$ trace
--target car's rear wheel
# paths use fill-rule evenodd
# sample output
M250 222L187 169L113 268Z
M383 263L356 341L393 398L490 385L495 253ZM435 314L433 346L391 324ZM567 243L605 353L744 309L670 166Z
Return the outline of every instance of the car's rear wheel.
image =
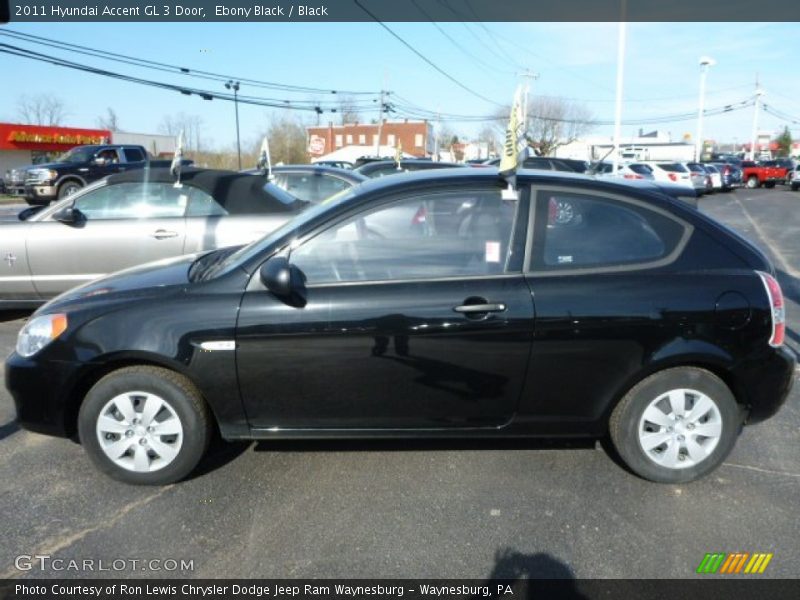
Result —
M72 195L83 187L78 183L73 181L67 181L59 186L58 191L58 200Z
M764 187L768 188L769 189L774 188L776 184L774 181L764 182Z
M197 389L186 377L166 369L148 366L136 366L117 370L100 379L89 391L80 409L78 423L80 439L91 459L99 469L111 477L127 483L151 485L167 484L182 479L194 469L206 451L211 435L211 416Z
M659 372L645 379L630 390L614 409L610 421L610 435L615 448L628 467L641 477L655 482L670 483L687 482L704 476L721 464L734 445L742 423L740 410L731 391L722 380L708 371L693 367L678 367Z

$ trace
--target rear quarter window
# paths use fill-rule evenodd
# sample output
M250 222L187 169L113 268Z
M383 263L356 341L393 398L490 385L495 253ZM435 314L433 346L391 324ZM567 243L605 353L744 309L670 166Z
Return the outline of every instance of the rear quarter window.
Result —
M537 198L537 207L535 241L530 264L533 271L570 271L592 269L609 270L660 266L677 258L691 231L691 226L663 210L649 207L643 203L596 195L559 191L539 191Z

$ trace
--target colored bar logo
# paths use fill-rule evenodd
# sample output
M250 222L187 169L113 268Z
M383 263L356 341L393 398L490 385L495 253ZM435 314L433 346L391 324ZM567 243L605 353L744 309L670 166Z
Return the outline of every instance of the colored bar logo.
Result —
M773 553L745 553L740 552L731 554L721 553L706 553L700 564L696 569L696 573L701 574L759 574L764 573L769 563L773 557Z

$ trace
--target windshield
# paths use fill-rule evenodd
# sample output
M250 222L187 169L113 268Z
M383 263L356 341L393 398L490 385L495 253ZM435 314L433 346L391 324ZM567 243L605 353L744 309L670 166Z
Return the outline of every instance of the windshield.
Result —
M258 255L280 239L326 212L333 210L345 201L352 197L355 193L352 189L346 189L326 199L303 212L266 236L243 247L209 269L205 274L204 279L210 279L225 273Z
M93 156L95 148L87 147L76 147L61 155L57 158L57 162L78 163L88 162Z

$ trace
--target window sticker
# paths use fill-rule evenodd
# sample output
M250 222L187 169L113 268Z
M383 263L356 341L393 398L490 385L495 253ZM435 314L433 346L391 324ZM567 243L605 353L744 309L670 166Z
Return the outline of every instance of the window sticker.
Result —
M487 241L485 245L485 262L490 263L500 263L500 241Z
M561 256L558 256L557 259L558 264L568 264L573 262L573 256L571 255L565 255Z

